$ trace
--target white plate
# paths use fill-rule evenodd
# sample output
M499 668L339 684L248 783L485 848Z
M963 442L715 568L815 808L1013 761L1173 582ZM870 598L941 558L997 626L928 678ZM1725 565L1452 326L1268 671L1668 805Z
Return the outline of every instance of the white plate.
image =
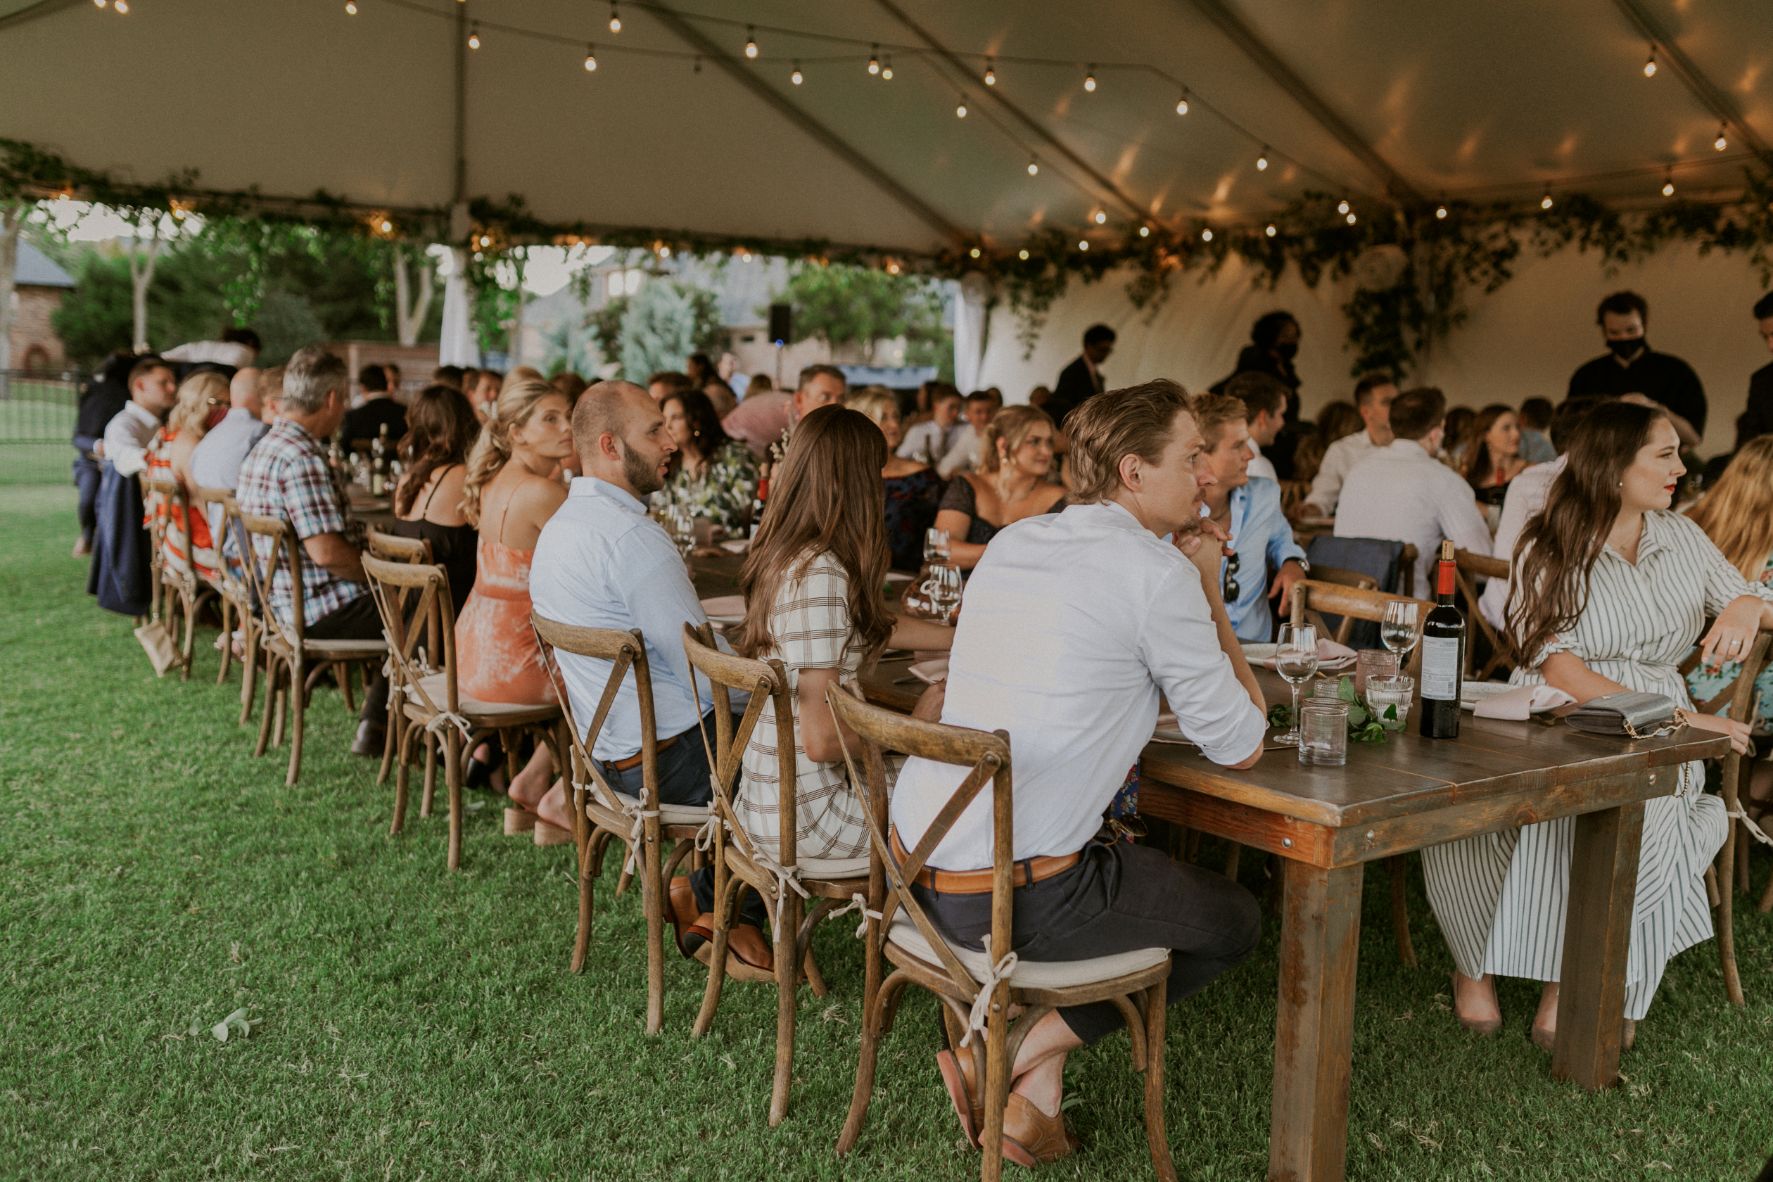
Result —
M732 595L706 598L700 602L710 622L719 625L731 625L743 622L745 615L745 602L742 596Z
M934 684L945 682L949 667L949 658L941 657L914 663L908 667L907 672L927 684Z

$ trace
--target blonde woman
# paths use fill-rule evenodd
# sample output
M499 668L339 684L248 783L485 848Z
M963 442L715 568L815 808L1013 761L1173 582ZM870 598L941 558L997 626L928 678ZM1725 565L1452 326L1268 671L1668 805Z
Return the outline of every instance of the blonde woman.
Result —
M949 533L951 558L960 569L969 570L977 565L991 539L1004 528L1025 518L1060 511L1066 505L1066 490L1051 480L1055 432L1052 420L1044 411L1024 405L1002 410L991 422L983 443L979 472L961 474L950 483L935 518L935 527Z
M1714 487L1689 514L1734 567L1766 598L1773 598L1773 435L1751 439L1737 452ZM1740 673L1740 662L1727 661L1715 671L1699 665L1686 676L1693 700L1707 701L1722 691ZM1773 665L1763 670L1756 679L1755 698L1758 708L1753 717L1744 719L1758 735L1773 732ZM1755 761L1749 791L1752 809L1765 809L1773 800L1773 762Z
M216 371L204 371L189 376L178 388L175 403L166 423L149 446L144 469L150 475L172 476L183 488L191 504L197 504L190 465L192 453L207 431L226 415L229 405L229 380ZM217 558L206 515L200 510L188 516L175 511L170 504L156 503L149 506L150 513L166 519L165 550L181 564L188 557L201 577L215 577Z
M574 453L568 400L542 380L519 380L505 385L469 456L462 491L462 516L478 530L476 582L455 623L459 686L462 694L490 702L525 704L552 702L555 697L531 628L530 566L539 532L565 498L566 489L551 475ZM513 806L542 819L536 827L538 845L566 839L572 823L562 791L551 791L552 769L547 749L541 746L507 789Z
M897 398L884 387L870 386L848 395L843 404L864 414L880 428L888 446L888 458L882 470L885 504L885 523L893 568L915 571L921 566L925 532L933 523L943 482L928 464L896 454L904 435Z

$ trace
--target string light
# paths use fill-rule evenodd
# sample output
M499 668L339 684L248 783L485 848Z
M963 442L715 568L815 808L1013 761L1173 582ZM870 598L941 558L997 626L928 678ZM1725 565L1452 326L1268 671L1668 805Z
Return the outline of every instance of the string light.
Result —
M1175 108L1176 114L1180 116L1186 116L1189 112L1190 106L1187 94L1185 90L1182 95L1178 98Z
M1094 72L1094 63L1087 68L1086 76L1083 82L1083 89L1087 92L1092 93L1096 91L1097 87L1097 82Z
M1714 149L1719 152L1725 151L1728 146L1728 141L1726 133L1726 126L1721 124L1716 138L1713 143Z
M1091 220L1098 225L1102 225L1106 223L1107 219L1107 213L1102 207L1096 207L1091 214Z
M1656 57L1656 50L1653 42L1650 46L1648 56L1643 68L1643 74L1645 78L1652 78L1656 75L1658 68Z
M586 72L593 72L597 70L598 66L594 50L594 45L588 44L586 55L584 59L583 65Z
M359 10L356 0L346 0L344 7L348 15L354 16L358 14Z
M957 100L955 111L956 118L965 119L968 113L968 109L963 96Z
M1211 227L1202 229L1200 237L1203 242L1211 242L1214 236Z
M1539 203L1542 210L1550 210L1554 204L1553 196L1548 188L1543 195Z
M1357 222L1357 216L1351 211L1346 216L1346 223L1351 226L1355 225Z
M901 268L899 263L895 260L888 260L885 266L885 271L891 275L896 275L900 274Z
M1018 259L1025 262L1029 260L1030 256L1029 252L1025 248L1018 251Z
M1672 169L1665 174L1665 181L1661 189L1661 193L1663 197L1668 198L1674 196L1675 192L1675 187L1672 177Z
M1150 237L1150 229L1149 225L1141 224L1138 230L1139 237L1143 239Z
M122 15L127 15L131 9L128 0L115 0L113 8L116 13Z
M989 58L983 75L983 83L987 86L996 86L997 78L993 64Z
M1086 252L1090 249L1090 245L1088 241L1081 238L1078 243L1078 248L1080 252Z
M478 50L482 45L477 23L472 26L467 41L467 45L470 50Z
M1337 209L1338 214L1347 215L1351 209L1350 203L1347 199L1343 199L1338 202Z
M894 72L890 57L889 55L885 60L882 66L880 76L883 81L891 81L894 76Z
M1443 203L1437 205L1434 215L1438 220L1445 220L1449 213L1448 207Z
M749 60L756 60L760 54L752 26L747 26L747 39L744 46L744 55Z
M804 80L804 76L796 61L792 67L790 78L791 83L795 86L799 86L803 84Z
M878 54L878 47L873 45L867 65L867 72L872 76L878 76L881 71L881 66Z
M979 259L982 255L981 247L975 246L969 250L969 257L973 259Z
M1271 239L1277 235L1277 228L1272 222L1265 226L1265 236Z
M1039 172L1039 165L1037 159L1031 157L1027 166L1027 174L1031 177L1037 176Z
M1267 155L1267 146L1264 145L1254 165L1258 171L1266 171L1269 166L1269 161Z
M622 29L622 23L619 13L617 4L612 1L608 25L609 31L613 34L619 34Z
M102 10L108 6L108 0L93 0L94 6Z

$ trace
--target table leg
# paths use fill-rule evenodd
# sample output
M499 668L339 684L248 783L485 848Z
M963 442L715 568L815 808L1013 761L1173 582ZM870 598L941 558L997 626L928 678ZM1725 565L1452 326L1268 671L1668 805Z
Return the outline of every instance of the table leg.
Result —
M1328 870L1286 860L1279 972L1280 977L1271 1122L1269 1182L1339 1182L1344 1176L1354 1000L1358 953L1362 866Z
M1552 1075L1594 1090L1617 1083L1628 946L1645 805L1638 803L1576 817Z

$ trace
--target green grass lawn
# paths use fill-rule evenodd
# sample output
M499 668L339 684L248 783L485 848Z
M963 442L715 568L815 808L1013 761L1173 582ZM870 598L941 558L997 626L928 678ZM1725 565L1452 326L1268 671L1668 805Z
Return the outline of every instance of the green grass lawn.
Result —
M282 753L254 761L249 730L236 727L237 684L214 686L215 653L203 646L194 682L155 679L125 620L102 612L83 594L84 564L67 556L74 529L71 489L0 487L5 560L0 566L0 805L0 1176L19 1179L254 1178L963 1178L975 1172L932 1066L934 1005L912 992L886 1045L869 1125L850 1159L832 1153L854 1075L860 957L848 923L828 924L816 944L834 992L822 1001L805 994L790 1118L767 1128L774 1007L770 989L732 985L710 1038L688 1036L701 988L699 967L669 954L665 1032L643 1036L644 987L638 895L615 899L612 857L586 972L566 972L575 915L570 851L501 837L495 798L474 794L461 874L446 875L442 815L386 836L392 791L375 786L373 765L346 755L351 724L333 692L316 694L301 785L285 789ZM1615 1090L1593 1095L1549 1080L1548 1060L1525 1039L1537 986L1505 982L1506 1034L1490 1041L1465 1036L1449 1014L1448 960L1418 886L1413 904L1422 968L1403 970L1391 945L1383 874L1374 873L1366 903L1348 1153L1351 1179L1752 1179L1773 1147L1773 919L1740 907L1739 940L1747 1009L1726 1005L1712 944L1677 959ZM1266 1163L1278 927L1272 919L1258 955L1170 1015L1167 1118L1180 1174L1199 1181L1260 1179ZM1138 1088L1119 1035L1074 1058L1068 1081L1085 1152L1044 1172L1054 1178L1148 1179ZM241 1008L255 1025L222 1044L208 1028ZM1262 889L1260 859L1245 858L1247 886ZM1773 859L1756 856L1757 886Z

